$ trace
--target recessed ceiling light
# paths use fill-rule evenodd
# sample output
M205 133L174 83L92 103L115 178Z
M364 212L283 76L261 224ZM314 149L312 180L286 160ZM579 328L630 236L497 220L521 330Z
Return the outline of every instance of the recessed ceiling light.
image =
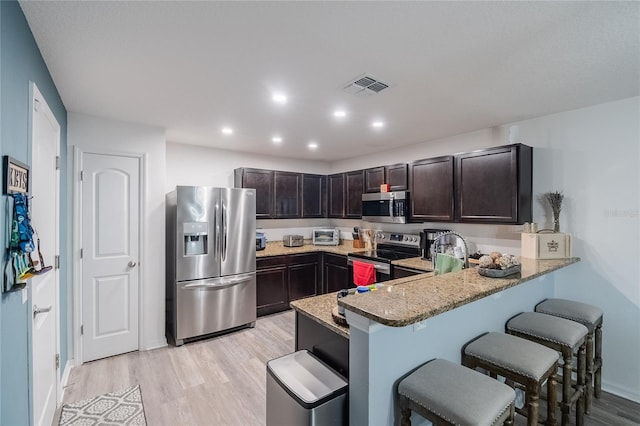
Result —
M287 102L287 97L285 94L281 93L274 93L272 97L272 99L275 103L280 104L286 104Z
M233 129L230 127L223 127L221 130L222 133L226 135L230 135L233 134Z
M314 150L318 148L318 144L315 142L311 142L308 144L308 148L312 150Z
M282 142L282 138L279 136L273 136L275 137L271 137L273 138L271 139L273 143L278 144Z
M342 110L336 110L333 112L333 116L339 118L347 117L346 116L346 111Z
M380 121L375 121L370 125L375 128L381 128L385 126L384 122Z

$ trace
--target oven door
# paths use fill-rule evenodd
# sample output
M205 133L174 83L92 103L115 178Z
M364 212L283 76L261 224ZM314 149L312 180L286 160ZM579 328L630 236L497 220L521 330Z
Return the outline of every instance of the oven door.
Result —
M355 286L353 278L353 261L360 261L358 262L373 264L376 272L376 282L382 282L391 280L391 264L386 262L377 261L372 259L367 259L356 257L348 256L347 259L349 279L351 286Z

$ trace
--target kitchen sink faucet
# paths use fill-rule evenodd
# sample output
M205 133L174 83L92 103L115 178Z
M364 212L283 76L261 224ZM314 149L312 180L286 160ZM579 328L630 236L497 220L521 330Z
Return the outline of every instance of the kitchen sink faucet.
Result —
M433 265L436 266L436 258L438 254L438 250L440 245L440 240L444 237L451 235L455 236L463 242L464 248L464 268L469 268L469 262L468 258L469 254L468 246L465 239L461 235L456 232L452 231L447 231L439 234L434 238L433 247Z

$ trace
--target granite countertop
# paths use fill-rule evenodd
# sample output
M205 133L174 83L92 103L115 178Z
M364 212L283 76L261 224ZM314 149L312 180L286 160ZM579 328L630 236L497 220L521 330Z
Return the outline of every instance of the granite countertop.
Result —
M349 327L340 325L333 320L331 312L334 307L337 306L337 297L335 292L330 293L297 300L290 302L291 307L298 312L306 316L344 337L349 338Z
M343 297L338 303L345 308L384 325L399 327L410 325L509 288L580 261L579 258L552 260L537 260L521 258L522 269L521 273L506 278L490 278L479 275L476 267L438 276L422 274L397 280L385 282L385 287L377 291Z
M432 261L428 260L424 260L420 257L413 258L397 260L392 261L392 264L413 269L420 270L427 272L433 271Z
M353 248L351 240L342 241L340 245L334 246L326 246L322 245L318 246L313 245L310 239L308 240L304 240L304 245L299 247L285 247L282 241L267 242L265 250L256 251L256 258L283 255L298 254L318 252L327 252L342 255L346 255L353 252L364 251L364 249L357 248Z

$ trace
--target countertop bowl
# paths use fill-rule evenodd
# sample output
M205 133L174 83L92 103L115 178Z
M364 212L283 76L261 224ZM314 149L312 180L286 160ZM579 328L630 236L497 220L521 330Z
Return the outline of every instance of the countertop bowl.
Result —
M478 268L478 273L483 276L487 277L496 278L501 278L520 273L521 269L521 265L517 265L504 269L498 269Z

